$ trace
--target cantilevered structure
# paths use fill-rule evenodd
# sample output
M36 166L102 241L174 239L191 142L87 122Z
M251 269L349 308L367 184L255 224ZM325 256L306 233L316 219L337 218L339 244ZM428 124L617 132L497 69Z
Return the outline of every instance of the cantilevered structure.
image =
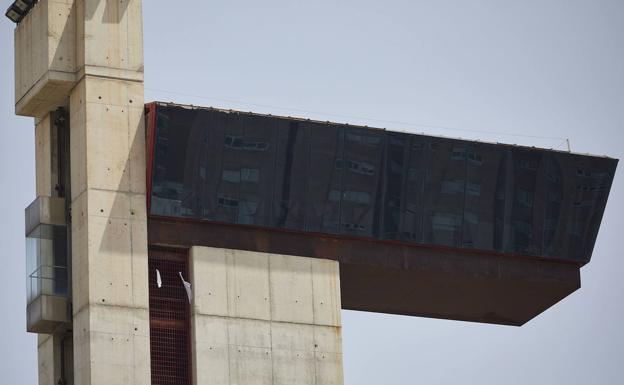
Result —
M580 267L589 262L618 160L556 151L409 134L333 123L159 103L144 104L142 9L141 0L15 0L5 14L15 23L15 114L35 117L36 198L26 210L27 330L38 334L39 385L224 385L342 385L341 308L514 325L521 325L580 287Z
M201 245L330 259L340 262L342 308L515 325L523 324L580 287L579 267L589 262L617 163L614 159L527 147L426 136L336 123L154 102L147 106L149 243L187 247Z

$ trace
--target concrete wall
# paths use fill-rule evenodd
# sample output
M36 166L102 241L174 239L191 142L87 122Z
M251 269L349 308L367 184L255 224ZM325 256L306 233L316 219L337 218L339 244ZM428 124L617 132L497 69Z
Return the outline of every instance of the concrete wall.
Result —
M76 384L93 385L146 385L150 383L149 322L148 299L145 159L142 35L141 1L76 0L76 56L78 81L70 96L71 175L74 351L74 367Z
M65 105L67 100L69 91L76 81L75 71L76 67L75 52L76 37L75 30L76 26L74 0L40 0L15 29L15 91L16 111L18 115L41 117L57 107Z
M142 18L140 1L106 1L84 0L76 2L78 82L70 95L72 235L74 347L74 367L76 384L124 384L146 385L150 383L149 323L147 272L147 225L145 189L145 134L143 120ZM131 55L133 66L125 66Z
M15 113L37 118L36 131L37 194L50 196L55 183L55 164L50 112L59 107L68 108L70 116L71 196L66 198L71 201L72 276L75 383L83 385L102 384L111 385L150 384L150 373L145 176L145 133L144 129L142 0L40 0L15 29ZM40 384L55 384L59 375L50 364L58 361L58 353L53 342L58 335L40 338L39 350Z
M192 344L194 384L209 385L224 385L228 384L247 385L276 384L291 385L311 384L343 385L340 309L340 287L338 263L334 261L301 257L205 247L192 247L191 252L191 280L194 296L192 308Z
M59 356L58 347L58 338L55 338L53 335L41 334L38 337L38 380L39 385L48 385L55 384L60 372L60 368L56 364L60 360L55 360L55 356Z

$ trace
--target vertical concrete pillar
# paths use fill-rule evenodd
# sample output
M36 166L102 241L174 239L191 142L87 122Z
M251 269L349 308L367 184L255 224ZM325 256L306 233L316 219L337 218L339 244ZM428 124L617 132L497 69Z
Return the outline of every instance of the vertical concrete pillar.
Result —
M140 0L76 0L76 83L70 95L72 245L74 360L75 383L83 385L146 385L150 383L149 324L148 308L145 157L143 106L142 10Z
M150 384L150 375L145 178L145 153L143 111L143 48L141 0L39 0L15 29L15 109L17 114L36 117L37 195L51 196L56 186L55 149L50 111L69 107L70 118L71 194L72 228L72 283L75 383L80 385L103 384ZM40 384L55 384L58 379L58 339L63 337L60 333L39 338Z
M60 369L58 363L61 361L54 358L60 355L58 344L58 338L53 335L40 334L38 337L38 385L53 385L59 377Z
M340 311L341 307L338 263L334 261L283 255L194 246L191 250L191 282L193 286L192 327L193 383L205 385L305 385L343 385Z

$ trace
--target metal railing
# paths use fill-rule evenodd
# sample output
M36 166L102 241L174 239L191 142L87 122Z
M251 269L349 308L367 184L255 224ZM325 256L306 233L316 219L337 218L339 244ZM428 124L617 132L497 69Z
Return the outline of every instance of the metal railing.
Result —
M29 303L41 295L47 295L64 297L68 297L68 275L66 266L41 265L28 276L27 289L27 302Z

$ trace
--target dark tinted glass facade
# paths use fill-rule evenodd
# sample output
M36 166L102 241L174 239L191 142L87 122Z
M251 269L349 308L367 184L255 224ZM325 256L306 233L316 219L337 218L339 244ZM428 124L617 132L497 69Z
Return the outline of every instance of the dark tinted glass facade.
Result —
M563 259L587 262L590 258L618 160L530 148L440 138L343 125L219 110L158 104L152 122L153 148L150 214L308 232L350 236Z

